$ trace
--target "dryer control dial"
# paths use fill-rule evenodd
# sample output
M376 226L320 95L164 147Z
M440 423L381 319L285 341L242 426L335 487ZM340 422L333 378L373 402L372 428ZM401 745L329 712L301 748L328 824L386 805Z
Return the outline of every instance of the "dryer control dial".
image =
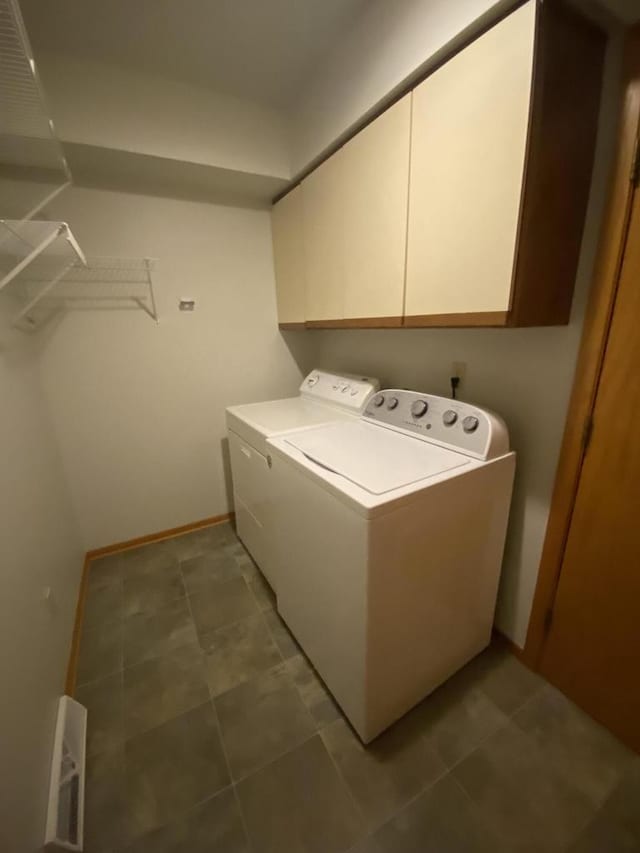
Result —
M420 400L416 400L411 406L411 414L416 418L420 418L424 416L428 410L429 406L428 402L422 399Z
M384 402L385 399L383 394L379 394L374 397L373 401L374 405L378 408L382 406Z
M478 418L474 416L468 416L463 419L463 429L465 433L472 433L478 428L479 422Z
M396 409L396 406L397 408L399 402L397 397L392 397L388 400L387 405L387 409L392 410Z
M458 416L456 412L452 410L448 410L444 412L442 419L443 423L447 426L451 426L455 424L458 418Z

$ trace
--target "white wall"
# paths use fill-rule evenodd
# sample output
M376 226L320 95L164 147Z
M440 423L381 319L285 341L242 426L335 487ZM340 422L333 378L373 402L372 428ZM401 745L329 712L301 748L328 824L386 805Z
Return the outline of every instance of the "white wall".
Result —
M0 299L0 446L2 450L0 490L0 673L4 692L0 704L0 850L27 853L39 849L44 837L44 825L56 700L63 690L83 555L58 452L38 376L39 354L35 340L7 331L8 308L5 293ZM43 598L44 587L52 588L49 600Z
M566 327L521 329L313 331L317 346L315 359L319 366L378 375L384 384L448 395L452 361L465 361L468 366L466 379L460 390L461 398L492 409L504 417L510 429L512 445L518 454L516 479L496 623L516 644L524 645L537 576L557 462L580 338L613 152L614 130L617 117L620 46L616 39L609 48L595 169L570 325Z
M287 178L290 174L289 148L284 117L272 108L175 81L171 81L94 61L75 59L55 54L38 53L36 58L58 134L63 141L133 152L238 171Z
M43 380L60 444L86 549L91 549L223 513L229 509L222 442L225 436L224 407L240 402L295 394L302 374L277 328L269 212L75 188L55 202L49 212L69 221L86 253L157 257L156 296L161 322L157 325L141 311L91 311L67 315L57 327L41 333L44 350ZM291 333L289 337L306 369L309 340ZM179 313L177 303L181 296L196 298L195 313Z
M436 60L439 54L481 27L484 20L509 4L504 0L378 0L373 0L325 59L304 91L291 116L292 172L298 173L395 91Z

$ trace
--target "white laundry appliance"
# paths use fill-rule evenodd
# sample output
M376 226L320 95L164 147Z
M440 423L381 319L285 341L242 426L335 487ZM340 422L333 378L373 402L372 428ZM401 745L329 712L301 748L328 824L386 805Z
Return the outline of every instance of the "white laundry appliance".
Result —
M489 644L490 640L515 468L515 454L509 450L508 432L501 418L464 402L403 390L387 390L371 398L362 417L268 440L273 460L273 518L278 530L278 610L364 742L370 741Z
M229 407L226 412L231 461L237 531L239 536L273 588L277 590L277 573L274 561L274 540L277 536L270 518L271 500L271 458L266 444L267 438L320 425L357 417L362 413L368 400L379 388L379 381L366 377L334 374L314 369L303 381L296 397Z

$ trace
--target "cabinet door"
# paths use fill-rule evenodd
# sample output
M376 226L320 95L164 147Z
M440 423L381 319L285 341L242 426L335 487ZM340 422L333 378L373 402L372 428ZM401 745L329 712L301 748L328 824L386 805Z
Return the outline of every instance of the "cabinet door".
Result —
M344 146L343 153L345 261L345 293L344 318L402 317L403 309L406 245L411 109L410 93L381 115Z
M306 286L306 319L310 321L342 319L344 307L344 218L342 148L322 164L302 182L304 247L304 274Z
M303 323L305 319L305 293L303 255L302 202L301 187L296 187L273 206L271 217L278 318L279 323Z
M412 112L411 170L407 258L406 315L442 315L509 311L524 170L531 94L536 9L534 0L530 0L446 63L414 90Z

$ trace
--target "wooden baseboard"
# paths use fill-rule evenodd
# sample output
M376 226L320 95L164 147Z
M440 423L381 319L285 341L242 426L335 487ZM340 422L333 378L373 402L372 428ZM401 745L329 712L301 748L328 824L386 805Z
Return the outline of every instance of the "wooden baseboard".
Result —
M74 695L76 687L78 662L90 566L92 560L101 557L126 551L143 545L161 541L186 533L234 520L235 513L227 513L222 515L207 518L184 525L150 534L89 551L85 554L76 608L75 618L65 684L65 693L70 696Z
M531 664L526 657L525 651L516 644L496 627L494 627L493 632L494 641L504 646L522 663L526 666L531 669Z
M193 531L229 521L233 521L235 513L226 513L221 515L207 518L184 525L112 544L88 551L87 556L89 560L128 550L148 544L160 541Z

